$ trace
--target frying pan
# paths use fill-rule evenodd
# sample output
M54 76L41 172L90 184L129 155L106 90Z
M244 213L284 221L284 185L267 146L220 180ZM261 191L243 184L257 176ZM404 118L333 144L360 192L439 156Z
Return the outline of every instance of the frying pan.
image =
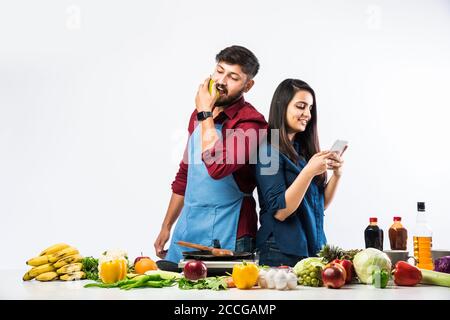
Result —
M190 248L198 249L204 251L209 251L214 256L220 256L218 257L227 256L233 256L234 252L228 249L224 249L220 248L210 247L198 244L182 241L178 241L177 243L178 245Z
M191 259L209 261L225 261L242 260L253 259L253 253L247 252L236 252L231 256L217 256L213 255L210 251L203 250L199 250L197 251L186 251L182 252L184 259Z

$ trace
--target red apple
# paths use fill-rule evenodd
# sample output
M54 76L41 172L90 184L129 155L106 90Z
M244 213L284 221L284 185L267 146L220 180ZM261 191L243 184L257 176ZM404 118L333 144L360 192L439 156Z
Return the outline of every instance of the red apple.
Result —
M353 265L351 261L345 259L343 260L336 259L331 262L336 263L344 267L344 268L346 272L346 284L347 284L351 283L353 276Z
M139 260L144 259L150 259L150 257L146 256L142 256L142 252L141 251L141 256L136 257L134 261L134 265L133 263L134 266Z
M185 278L186 278L190 280L197 280L208 277L207 276L207 269L206 264L201 261L197 260L193 260L186 263L183 270Z
M325 267L322 272L322 280L325 287L337 289L342 287L345 284L346 280L346 272L343 266L337 263L332 262L326 266Z

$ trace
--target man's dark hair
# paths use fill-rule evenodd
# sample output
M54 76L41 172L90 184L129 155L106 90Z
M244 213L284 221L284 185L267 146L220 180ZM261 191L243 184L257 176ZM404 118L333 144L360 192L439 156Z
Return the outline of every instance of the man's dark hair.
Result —
M235 45L228 47L219 52L216 56L216 61L217 63L222 61L231 64L236 64L241 66L243 72L251 78L252 78L258 73L259 67L259 63L256 57L251 51L246 48L241 46Z

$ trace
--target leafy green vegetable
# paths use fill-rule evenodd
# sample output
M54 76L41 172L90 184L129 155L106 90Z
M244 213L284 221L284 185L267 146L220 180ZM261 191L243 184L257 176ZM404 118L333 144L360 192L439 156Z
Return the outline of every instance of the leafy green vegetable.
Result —
M82 269L85 273L86 274L86 278L90 280L99 280L98 269L98 259L96 259L92 257L84 257L81 262L82 262Z
M178 280L178 286L179 288L184 290L195 289L209 289L218 291L219 290L226 290L227 286L225 278L227 277L223 276L220 276L222 277L209 277L195 281L191 281L185 278L182 278Z
M353 264L358 277L361 282L367 284L372 284L372 275L375 270L379 271L384 270L389 273L391 272L391 267L392 265L390 260L386 253L374 248L368 248L356 254L353 260Z

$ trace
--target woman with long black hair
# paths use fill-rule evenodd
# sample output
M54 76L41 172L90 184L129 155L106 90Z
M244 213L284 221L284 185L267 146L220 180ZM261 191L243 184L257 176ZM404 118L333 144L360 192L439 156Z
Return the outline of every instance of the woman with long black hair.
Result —
M317 126L317 105L314 91L308 84L303 81L295 79L287 79L280 83L275 92L270 106L269 121L268 143L260 148L272 160L267 162L260 159L255 167L260 207L260 228L257 234L256 244L259 254L259 264L273 266L286 265L293 266L304 257L316 256L317 253L326 242L323 224L324 211L329 205L333 198L342 173L343 161L338 153L327 151L320 151ZM327 182L327 170L333 170L333 176ZM277 168L274 172L267 174L269 167ZM273 139L275 134L278 139ZM273 161L277 162L275 167Z

